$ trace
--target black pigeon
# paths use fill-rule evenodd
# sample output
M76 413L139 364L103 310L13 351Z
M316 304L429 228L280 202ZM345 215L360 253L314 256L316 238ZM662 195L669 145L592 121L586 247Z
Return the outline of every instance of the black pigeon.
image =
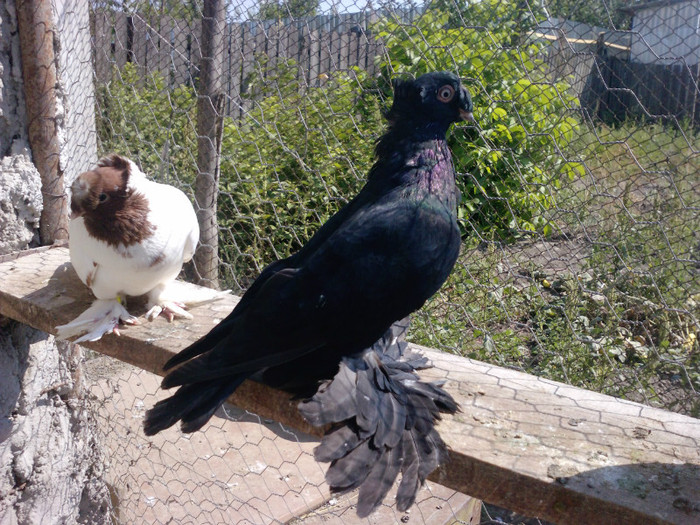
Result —
M329 220L296 254L268 265L226 319L199 340L169 360L163 369L175 368L163 379L162 388L181 387L173 396L157 403L145 416L145 433L150 436L180 421L184 433L199 430L228 396L247 378L305 395L315 391L319 381L335 378L300 408L314 423L339 422L339 426L323 440L316 453L319 459L333 461L328 474L331 487L344 491L365 484L374 492L361 488L358 512L366 515L379 504L399 471L404 472L398 495L399 508L408 508L424 478L437 466L445 447L433 427L440 411L455 412L455 402L436 385L416 382L411 362L395 352L385 336L393 324L421 307L443 284L457 260L461 238L456 219L458 192L446 132L453 122L473 119L471 97L456 75L448 72L427 73L414 80L395 80L393 105L388 113L389 128L376 144L376 161L361 192ZM336 410L325 408L336 396L342 406ZM366 468L366 461L376 462L379 468Z

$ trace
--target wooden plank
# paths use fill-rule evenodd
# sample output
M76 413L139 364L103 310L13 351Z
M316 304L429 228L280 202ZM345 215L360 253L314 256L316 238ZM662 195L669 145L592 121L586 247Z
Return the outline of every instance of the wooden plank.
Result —
M333 33L329 31L319 31L319 72L328 75L331 70L331 40Z
M304 27L298 22L294 22L289 25L289 30L287 44L287 56L296 62L296 77L298 81L301 78L302 72L302 64L304 49Z
M112 26L107 16L107 13L103 11L98 11L94 13L94 33L93 31L94 45L93 47L94 55L95 81L97 85L105 84L111 80L112 68L111 48L112 32Z
M173 51L174 38L175 34L175 18L167 15L158 16L158 52L157 59L154 64L153 71L158 71L163 77L171 88L171 83L172 60L171 56Z
M151 37L149 25L139 14L133 15L133 22L132 59L133 63L138 67L140 83L141 87L145 81L145 76L149 73L148 68L148 54L150 50L150 39Z
M369 53L368 55L369 43L365 32L363 29L358 36L359 39L358 44L358 65L361 69L365 71L369 71Z
M211 423L195 434L185 435L175 426L149 438L141 430L143 412L151 405L168 395L159 388L159 377L107 357L99 357L85 362L83 377L96 409L92 415L98 430L98 442L109 458L106 480L118 501L118 523L229 523L270 524L289 523L309 525L313 523L355 525L371 523L398 523L406 514L398 512L393 504L396 486L369 521L357 518L353 508L357 498L357 490L341 498L331 498L328 486L324 482L325 466L314 461L313 450L319 442L313 437L228 405L219 409ZM479 501L431 482L418 492L417 505L410 510L411 523L438 525L453 524L456 517L466 523L477 523L481 507Z
M240 27L242 28L241 41L241 103L241 117L245 113L252 107L252 103L249 97L250 93L248 91L249 85L254 68L255 36L252 27L250 23L245 23Z
M256 75L259 80L265 80L267 76L267 69L268 65L261 62L266 60L268 52L268 32L263 22L259 22L256 29L255 48L254 60Z
M422 348L435 367L424 372L425 378L446 379L446 387L461 405L462 412L441 422L439 429L450 449L450 461L430 477L437 483L506 508L559 523L650 524L700 524L698 493L700 482L700 420L535 377L522 373ZM69 265L67 248L52 248L0 263L0 314L54 334L56 325L71 320L86 308L92 298ZM209 330L237 301L235 297L193 310L194 320L168 323L161 319L123 330L121 338L109 335L87 347L158 374L166 359ZM239 407L316 435L320 432L304 422L287 394L247 381L230 400ZM129 305L135 315L143 314L145 307L134 301Z
M196 78L199 76L199 69L201 64L202 50L201 40L202 32L202 19L197 19L190 22L190 36L187 51L187 56L190 67L188 82L193 86Z
M119 69L123 68L126 63L127 53L127 15L122 12L112 12L112 27L113 31L112 35L111 50L114 62Z
M335 72L339 70L340 37L340 34L336 30L332 30L329 34L328 38L329 52L329 69L326 71L330 74Z
M171 51L171 58L172 80L174 86L179 86L186 83L191 82L191 65L189 56L192 39L192 25L185 20L174 18L171 22L173 25L173 43Z
M309 65L307 81L307 86L314 87L319 85L319 76L321 72L320 65L321 32L317 30L313 30L308 33L307 38L309 49Z
M347 32L339 33L338 53L338 57L337 68L340 70L347 70L349 63L348 59L350 51L350 39L351 35Z

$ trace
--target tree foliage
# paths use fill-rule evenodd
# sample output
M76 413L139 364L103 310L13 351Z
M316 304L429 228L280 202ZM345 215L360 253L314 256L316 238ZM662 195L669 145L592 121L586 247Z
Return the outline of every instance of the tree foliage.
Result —
M297 66L291 59L262 69L251 81L250 97L256 100L255 108L239 121L227 119L224 132L219 223L229 245L232 237L236 246L221 255L236 271L235 279L253 277L266 264L277 258L284 257L299 249L328 218L359 190L373 161L372 148L377 131L382 128L379 99L360 87L368 80L365 72L355 69L324 80L322 86L308 88L296 77Z
M115 69L112 81L99 87L97 91L98 105L97 131L101 153L117 152L127 155L136 161L151 176L187 189L194 181L196 174L196 96L192 87L184 85L170 89L165 79L160 73L153 73L144 77L142 70L132 63L127 63L120 71Z
M407 26L387 20L380 21L375 28L386 45L388 59L381 64L385 86L389 77L396 74L418 75L435 70L452 70L465 80L472 93L480 134L473 127L457 126L451 135L450 142L457 171L465 175L458 180L462 193L460 216L479 232L490 231L502 235L537 230L549 233L551 227L545 222L543 211L552 206L563 174L573 177L581 167L574 163L565 162L557 152L571 140L579 122L567 110L575 107L576 101L566 94L568 88L564 83L553 84L538 76L538 70L544 72L538 56L541 48L529 40L514 48L513 42L534 25L535 17L513 9L512 5L496 0L482 0L465 7L460 13L464 21L460 26L454 14L438 9L430 11L414 24Z
M259 20L276 20L288 18L297 18L310 17L316 15L319 5L319 0L263 0L260 4L258 11L254 17Z

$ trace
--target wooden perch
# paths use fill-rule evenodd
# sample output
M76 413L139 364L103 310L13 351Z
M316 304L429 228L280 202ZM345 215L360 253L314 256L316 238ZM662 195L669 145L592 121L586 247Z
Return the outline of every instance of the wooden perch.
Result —
M700 524L700 420L539 378L518 372L422 348L435 367L422 374L428 379L447 379L446 387L462 406L462 412L441 422L439 430L450 448L450 461L430 479L479 499L528 515L563 524ZM93 301L89 291L78 279L69 262L68 249L61 247L28 252L0 260L0 314L53 334L56 325L71 321ZM84 346L160 375L162 365L169 357L202 335L229 312L237 300L233 298L192 310L194 320L169 324L162 319L123 329L121 338L111 335ZM284 393L247 381L230 400L232 404L318 436L320 431L309 426L299 415L295 403ZM135 316L145 311L144 305L130 303L130 310Z

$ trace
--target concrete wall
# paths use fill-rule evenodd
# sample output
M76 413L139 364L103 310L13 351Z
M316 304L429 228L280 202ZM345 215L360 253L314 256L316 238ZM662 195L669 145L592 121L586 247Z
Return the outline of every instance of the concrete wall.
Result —
M95 124L95 93L93 81L91 39L89 20L89 2L82 0L54 0L54 10L56 14L56 24L61 43L58 56L58 72L61 102L58 109L62 111L64 133L61 137L61 147L60 158L67 185L79 174L94 167L97 160L97 144Z
M108 490L102 475L104 462L94 432L94 425L85 397L85 389L81 381L80 347L55 341L52 336L0 317L0 521L1 525L38 524L108 523L110 502ZM41 207L41 187L39 174L32 163L28 145L15 0L0 1L0 255L34 246L38 241L38 226ZM74 2L82 8L74 10L71 2L57 2L56 11L63 17L57 27L66 31L65 36L59 32L59 80L61 145L61 164L69 179L96 159L87 2Z

